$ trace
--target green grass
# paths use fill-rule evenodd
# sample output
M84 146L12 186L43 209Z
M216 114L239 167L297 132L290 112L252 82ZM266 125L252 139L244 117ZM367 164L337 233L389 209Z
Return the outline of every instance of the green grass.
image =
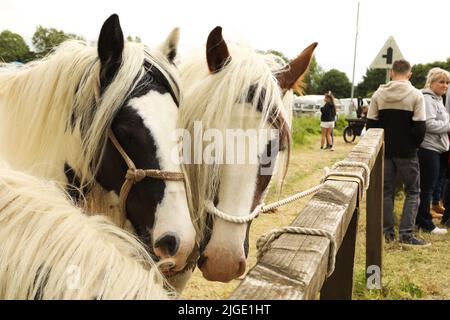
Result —
M310 115L301 115L293 118L293 124L292 135L294 147L311 145L313 138L321 135L320 118ZM335 135L341 135L343 130L347 124L345 117L342 116L338 118L334 132Z
M382 290L367 290L365 275L365 258L366 233L365 198L361 207L358 225L358 232L355 256L354 275L354 287L353 298L359 300L406 300L429 299L450 299L450 283L449 279L450 271L450 233L444 236L438 236L421 233L418 236L432 243L431 247L423 248L402 247L398 242L383 245L382 265ZM316 153L320 139L320 120L309 116L294 118L294 153ZM290 166L290 177L286 182L285 186L288 191L298 191L300 185L306 180L306 185L313 185L313 181L309 184L310 174L304 174L322 170L325 158L321 158L311 162L308 166L304 165ZM402 190L395 195L394 215L397 221L396 229L398 232L398 223L401 217L404 198L404 194ZM342 140L342 129L346 124L345 120L341 119L336 126L335 137ZM331 157L330 153L324 156ZM437 226L439 221L434 221ZM310 157L306 158L310 162Z
M383 244L382 290L370 290L366 288L365 271L365 203L360 218L355 261L354 294L354 299L363 300L406 300L429 299L450 299L450 282L448 278L450 271L450 253L449 248L450 234L443 236L437 236L421 233L418 236L432 243L431 247L423 248L402 247L398 242L391 244ZM398 192L395 197L394 212L397 223L396 230L398 230L398 222L401 216L404 197L404 192ZM438 221L434 221L437 226Z

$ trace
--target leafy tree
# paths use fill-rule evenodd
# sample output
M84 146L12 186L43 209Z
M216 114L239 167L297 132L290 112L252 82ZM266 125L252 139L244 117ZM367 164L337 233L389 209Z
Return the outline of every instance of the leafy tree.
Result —
M130 42L134 42L141 43L142 41L140 37L138 36L137 35L134 39L133 37L129 35L127 38L127 41Z
M323 69L318 64L314 55L311 60L309 68L305 75L303 80L298 91L294 91L298 94L318 94L318 83L324 73ZM293 61L281 52L276 50L271 49L266 51L260 51L260 53L267 54L272 54L279 57L286 63Z
M363 81L359 83L356 87L356 95L363 97L370 97L378 88L382 84L386 83L386 69L367 69L366 73L363 77Z
M321 94L324 93L319 91L319 84L321 80L325 73L322 67L318 64L316 59L315 56L313 56L310 63L308 72L306 74L304 78L303 85L304 94L306 95L317 94Z
M271 54L279 57L286 63L288 63L292 60L288 58L281 52L276 50L269 49L271 50L268 50L262 53L269 54Z
M0 61L8 62L17 61L25 62L26 58L30 51L28 46L20 35L12 32L8 30L4 30L4 31L0 33Z
M447 61L436 61L431 63L425 64L417 64L412 67L412 73L411 82L416 88L420 89L424 87L425 85L427 75L430 69L437 67L450 71L450 58L448 58Z
M41 57L47 55L52 49L68 39L74 39L83 40L82 37L75 34L67 33L63 31L52 28L45 28L42 26L38 26L32 38L33 45L36 49L36 56Z
M351 83L345 73L340 71L336 69L332 69L324 73L318 84L318 91L321 95L326 92L331 91L336 98L344 98L349 96L351 91Z
M356 88L356 94L359 95L369 97L378 89L379 85L384 84L386 80L386 71L383 69L368 69L363 77L363 81L358 84ZM416 88L420 89L424 87L426 81L426 77L430 69L434 67L439 67L450 71L450 57L445 61L436 61L431 63L423 64L417 64L412 67L412 73L411 82Z

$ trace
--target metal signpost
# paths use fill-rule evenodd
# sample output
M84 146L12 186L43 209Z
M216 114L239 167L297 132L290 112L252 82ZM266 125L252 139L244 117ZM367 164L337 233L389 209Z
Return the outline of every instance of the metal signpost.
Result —
M354 105L353 104L354 92L354 86L355 70L356 60L357 48L357 44L359 28L359 18L360 4L358 1L357 14L356 26L355 45L354 51L353 68L352 80L351 89L351 97L350 95L351 101L350 106ZM352 108L350 107L348 111L348 112L349 117L352 113Z

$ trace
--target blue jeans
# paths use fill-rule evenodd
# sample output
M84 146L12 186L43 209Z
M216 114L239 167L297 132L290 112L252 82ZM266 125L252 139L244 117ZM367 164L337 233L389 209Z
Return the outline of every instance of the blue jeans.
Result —
M397 173L404 185L406 196L404 201L402 214L399 229L399 234L400 236L412 234L419 205L420 183L419 162L417 156L410 158L385 157L384 168L384 234L394 234L394 217L393 210L395 193L395 181Z
M439 177L441 154L431 150L420 148L418 152L420 167L420 204L416 220L416 225L426 231L432 231L436 227L433 222L430 212L430 205L435 187Z

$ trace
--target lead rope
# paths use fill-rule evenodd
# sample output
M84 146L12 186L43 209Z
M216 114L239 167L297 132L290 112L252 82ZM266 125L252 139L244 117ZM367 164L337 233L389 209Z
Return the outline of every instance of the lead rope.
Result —
M365 163L352 161L340 161L333 165L332 169L324 168L325 174L320 184L309 189L268 205L262 204L256 207L250 215L245 217L238 217L232 216L221 211L215 207L212 201L205 201L205 207L206 211L226 221L238 224L241 224L249 222L258 216L262 212L267 212L285 205L315 193L324 185L326 180L345 180L345 178L357 178L349 181L357 182L359 187L359 196L362 197L362 190L366 191L370 183L370 169ZM270 248L271 243L285 233L317 236L326 237L330 242L330 251L327 276L328 277L332 274L335 268L336 252L336 243L335 236L328 231L314 228L298 227L288 226L272 230L261 236L257 241L256 246L258 251L257 258L259 262L262 257ZM358 167L363 168L364 175L359 173L351 172L337 171L341 167Z

